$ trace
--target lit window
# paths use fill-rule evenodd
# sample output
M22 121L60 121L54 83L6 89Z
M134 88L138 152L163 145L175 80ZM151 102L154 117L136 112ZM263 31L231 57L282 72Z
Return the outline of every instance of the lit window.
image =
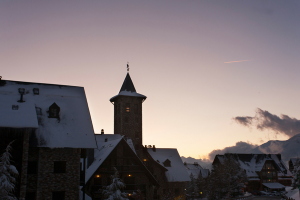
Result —
M126 103L126 112L130 112L130 104L128 103Z

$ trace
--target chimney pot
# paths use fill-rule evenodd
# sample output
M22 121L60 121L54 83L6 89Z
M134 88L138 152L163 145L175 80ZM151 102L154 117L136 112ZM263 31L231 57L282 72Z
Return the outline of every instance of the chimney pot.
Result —
M101 135L105 134L104 133L104 129L101 129Z

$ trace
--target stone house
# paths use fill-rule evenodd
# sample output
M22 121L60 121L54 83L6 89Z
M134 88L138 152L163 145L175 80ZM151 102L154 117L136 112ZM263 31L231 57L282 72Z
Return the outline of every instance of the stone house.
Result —
M286 186L290 186L292 179L292 174L284 163L281 159L281 154L238 154L228 153L223 155L216 155L214 160L213 165L221 164L226 156L231 156L239 163L241 167L245 172L248 178L248 183L247 181L245 191L260 190L272 190L276 189L280 190Z
M130 153L132 157L131 159L139 159L139 169L143 169L142 172L138 172L135 165L125 167L133 173L140 173L145 174L131 182L130 185L139 185L144 184L143 191L146 199L162 199L167 196L175 198L178 197L184 197L185 185L190 179L177 150L178 149L168 149L156 148L155 145L143 145L142 120L142 103L148 98L144 95L137 93L129 74L128 72L122 86L118 94L110 99L110 101L114 106L114 133L115 137L121 137L124 139L120 142L124 148L126 142L130 141L132 152ZM93 196L93 200L100 198L101 195L94 197L91 191L96 187L99 194L99 190L93 181L97 175L104 176L102 173L105 169L103 167L105 164L100 164L95 157L95 161L91 166L87 168L88 175L86 177L87 186L86 191L90 196ZM121 153L113 154L115 155L108 155L108 157L116 157L120 160L113 163L107 162L106 165L111 167L116 165L124 168ZM105 184L109 184L108 178L106 176L101 183ZM107 136L109 141L111 136L104 134L104 136L99 136L99 139ZM121 170L124 181L126 177L124 170ZM114 151L118 152L121 147L117 145ZM131 193L139 187L138 186L127 192ZM98 167L90 169L93 165ZM95 150L95 155L98 150ZM135 157L133 152L137 155ZM151 176L147 173L150 172ZM112 171L109 172L111 175ZM99 144L97 145L101 148ZM97 138L98 143L98 135Z
M85 93L83 87L48 84L16 81L0 80L0 146L1 151L6 147L9 142L14 140L13 147L12 159L19 172L18 183L16 187L15 193L18 199L35 200L33 199L46 200L74 200L79 199L79 194L80 178L84 179L84 172L80 170L81 162L81 157L86 159L86 150L92 148L97 148L91 119Z

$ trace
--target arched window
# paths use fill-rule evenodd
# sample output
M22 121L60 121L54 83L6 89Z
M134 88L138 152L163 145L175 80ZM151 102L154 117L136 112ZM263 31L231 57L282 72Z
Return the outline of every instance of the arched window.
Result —
M53 103L49 108L49 118L59 118L60 107L55 103Z

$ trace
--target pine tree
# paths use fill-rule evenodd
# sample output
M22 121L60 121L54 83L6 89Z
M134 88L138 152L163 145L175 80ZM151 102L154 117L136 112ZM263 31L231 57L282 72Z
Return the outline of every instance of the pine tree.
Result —
M112 180L112 183L104 188L103 193L106 199L107 200L128 200L128 198L125 198L129 195L128 194L121 192L121 188L122 189L126 187L122 180L122 179L119 178L119 174L116 168L114 168L115 172L114 175L111 176Z
M187 183L187 187L186 191L187 199L194 199L192 198L196 195L195 193L196 185L196 181L192 173L190 175L190 179L191 181Z
M196 189L195 193L198 194L197 196L201 195L199 196L202 198L204 197L206 192L204 191L208 190L206 188L206 179L204 179L201 173L201 170L196 180Z
M139 190L135 191L137 192L133 192L132 197L133 199L138 200L144 200L144 198L142 192Z
M18 172L16 168L10 163L11 155L10 153L12 149L11 145L13 142L13 141L9 143L4 153L1 155L0 160L0 200L17 200L17 198L13 194L16 182L16 177L18 174Z
M297 158L294 165L294 170L292 171L293 175L292 183L291 187L292 185L293 189L296 189L300 183L299 179L300 173L300 159Z

